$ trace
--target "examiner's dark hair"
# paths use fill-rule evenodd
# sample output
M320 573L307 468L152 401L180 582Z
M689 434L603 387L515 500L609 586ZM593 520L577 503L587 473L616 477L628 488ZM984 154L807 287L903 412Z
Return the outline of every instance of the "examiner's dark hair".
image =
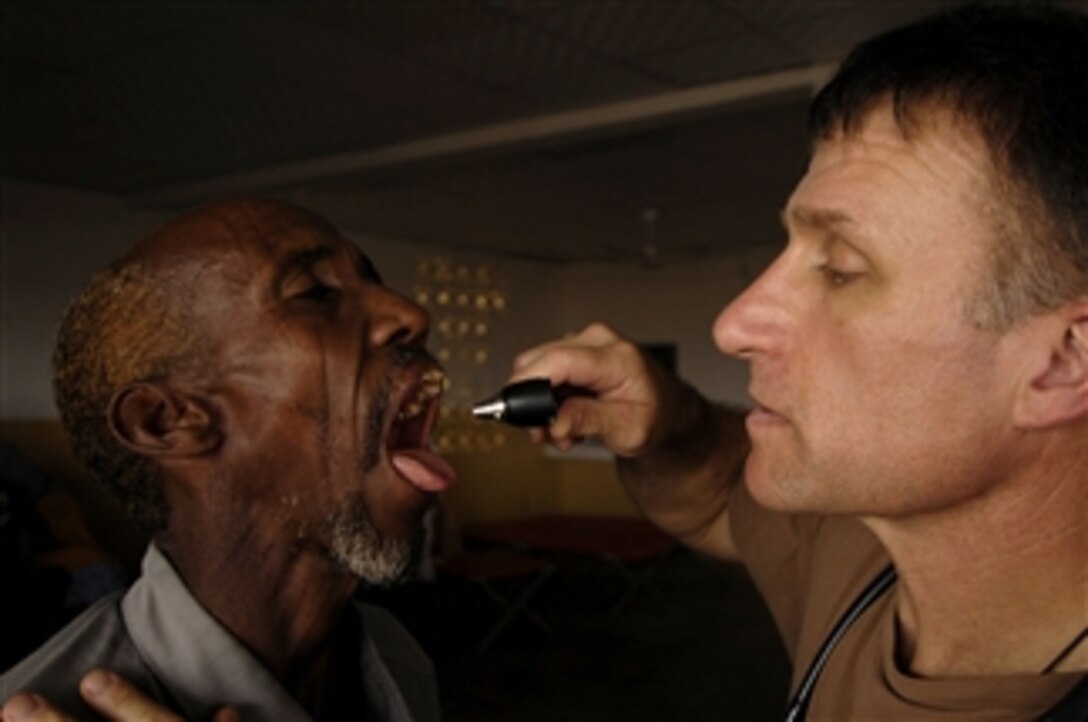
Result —
M185 323L185 301L168 297L170 286L168 274L154 273L139 263L122 260L94 277L70 305L59 328L53 360L53 380L56 403L77 459L83 463L94 479L117 497L144 531L152 535L165 527L168 515L159 468L146 457L130 451L115 438L108 421L109 405L116 391L133 382L164 380L174 371L191 365L200 356L189 324Z
M898 124L907 138L924 131L926 117L935 107L951 110L978 131L993 161L998 202L1012 206L1014 213L996 213L997 236L989 277L980 295L981 324L1003 329L1035 313L1050 310L1088 293L1088 14L1047 6L969 6L950 10L877 37L856 47L809 108L809 129L815 141L858 131L872 106L890 97Z

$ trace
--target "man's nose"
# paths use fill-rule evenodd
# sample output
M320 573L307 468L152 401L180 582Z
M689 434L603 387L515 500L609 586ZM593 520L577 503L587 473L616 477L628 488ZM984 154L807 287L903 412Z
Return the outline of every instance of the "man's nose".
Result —
M368 313L370 343L376 347L401 344L424 343L429 330L430 318L429 314L425 309L414 302L382 286L373 285L368 290L364 298Z
M783 262L781 256L735 299L720 312L713 325L712 334L716 345L723 353L749 360L756 356L781 350L787 341L790 319L788 286L784 276Z

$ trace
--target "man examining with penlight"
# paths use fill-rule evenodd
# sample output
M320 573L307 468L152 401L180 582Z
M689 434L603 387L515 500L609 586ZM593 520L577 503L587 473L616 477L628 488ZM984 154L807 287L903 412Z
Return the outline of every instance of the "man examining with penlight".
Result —
M741 466L741 450L723 443L729 418L722 410L653 365L636 347L603 324L527 351L516 360L513 381L542 377L593 392L566 400L539 438L565 448L581 437L597 437L616 454L620 476L646 516L699 551L745 561L775 618L795 666L788 720L1088 720L1088 122L1088 17L1078 12L1027 8L959 9L888 34L858 47L810 108L813 158L782 213L788 243L770 267L719 315L712 333L720 350L748 361L753 409L745 421L752 448Z

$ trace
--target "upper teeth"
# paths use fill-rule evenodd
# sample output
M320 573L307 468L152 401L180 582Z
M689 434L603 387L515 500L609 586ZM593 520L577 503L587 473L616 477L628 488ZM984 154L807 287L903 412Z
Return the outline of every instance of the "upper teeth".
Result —
M448 386L448 379L440 369L431 369L424 373L414 396L403 405L398 416L399 422L419 416L431 400L441 395Z

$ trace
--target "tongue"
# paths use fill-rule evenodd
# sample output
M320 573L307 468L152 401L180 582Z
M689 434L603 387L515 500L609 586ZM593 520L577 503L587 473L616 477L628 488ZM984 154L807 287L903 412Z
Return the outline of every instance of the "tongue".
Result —
M456 473L452 467L446 460L434 453L421 449L404 449L391 452L391 463L403 477L412 485L424 492L435 493L448 489L456 480Z

